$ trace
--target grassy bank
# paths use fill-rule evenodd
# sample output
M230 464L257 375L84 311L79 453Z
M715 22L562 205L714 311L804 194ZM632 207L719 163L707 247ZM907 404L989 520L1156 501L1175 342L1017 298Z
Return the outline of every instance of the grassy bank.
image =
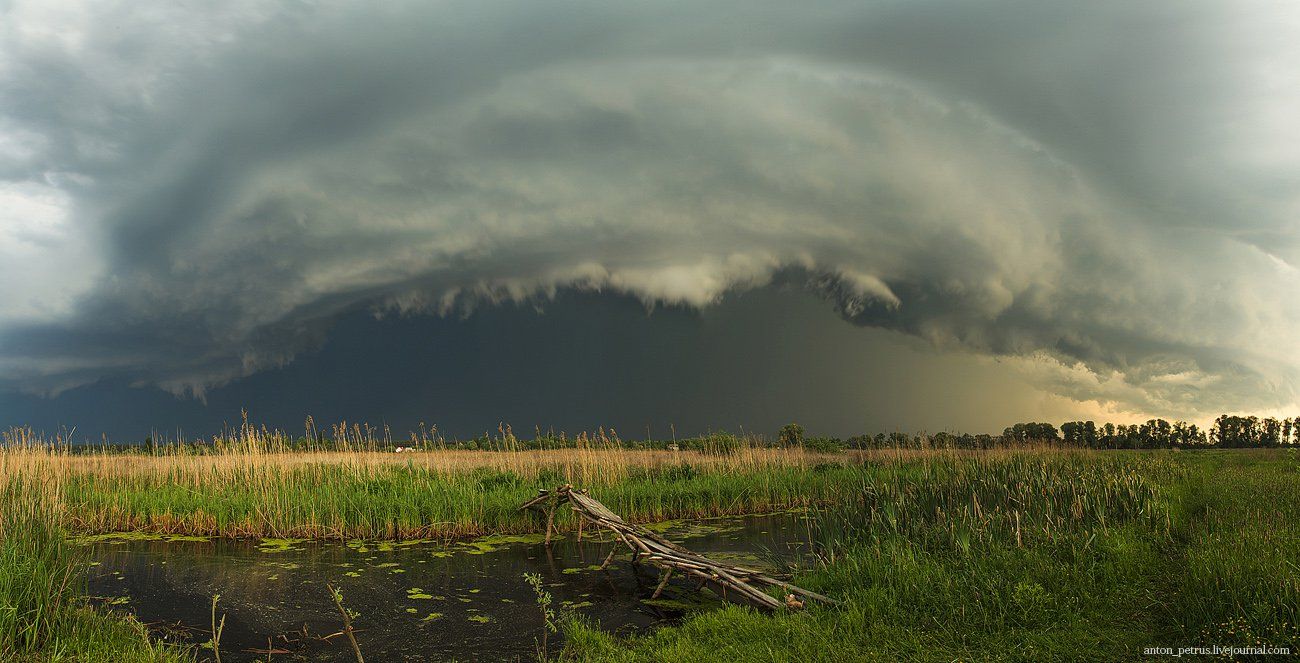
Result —
M825 564L799 575L800 584L845 599L844 607L768 617L735 607L703 615L643 638L619 639L574 622L569 625L564 659L580 661L917 660L1093 660L1104 661L1144 659L1143 647L1216 645L1300 646L1300 463L1282 452L1211 452L1062 457L1026 456L994 462L934 461L906 463L864 482L853 506L821 514L818 532Z
M82 594L84 561L78 557L79 550L67 543L66 534L47 518L53 506L43 490L26 480L14 480L0 488L0 660L31 661L137 661L161 662L186 660L180 652L151 643L143 627L132 619L98 612L87 606Z

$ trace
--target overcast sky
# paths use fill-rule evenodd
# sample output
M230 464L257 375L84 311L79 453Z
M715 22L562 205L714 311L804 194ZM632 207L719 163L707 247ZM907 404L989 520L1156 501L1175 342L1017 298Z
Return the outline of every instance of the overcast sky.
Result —
M1202 421L1220 412L1291 413L1300 395L1300 5L1289 1L1006 1L374 2L0 0L0 425L75 425L83 433L140 436L151 427L206 433L243 407L278 426L356 417L407 427L421 419L467 435L508 420L516 426L767 429L790 417L834 435L883 428L996 430L1017 420L1082 416L1127 420L1153 415Z

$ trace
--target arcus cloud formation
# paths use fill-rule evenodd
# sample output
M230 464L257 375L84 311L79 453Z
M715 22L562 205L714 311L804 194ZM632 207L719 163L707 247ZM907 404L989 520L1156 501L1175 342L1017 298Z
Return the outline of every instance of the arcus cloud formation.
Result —
M856 323L897 329L944 347L1007 358L1053 392L1176 417L1296 403L1300 302L1300 18L1288 2L1113 2L515 3L246 2L224 5L9 2L0 31L0 380L7 387L48 393L110 376L194 393L287 360L321 342L336 316L359 308L443 312L505 300L542 299L566 287L620 292L654 303L711 306L729 293L795 275Z

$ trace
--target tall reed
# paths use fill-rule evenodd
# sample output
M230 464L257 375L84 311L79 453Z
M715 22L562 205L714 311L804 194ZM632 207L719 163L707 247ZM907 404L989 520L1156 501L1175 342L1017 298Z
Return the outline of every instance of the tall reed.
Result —
M398 453L360 449L307 452L287 450L280 435L248 426L235 437L221 438L220 444L197 455L190 447L160 447L149 453L84 452L18 435L0 449L0 483L20 474L44 476L61 499L52 514L72 531L84 533L126 531L223 536L414 538L532 530L538 526L514 507L541 489L568 482L598 490L603 500L629 517L642 520L730 514L799 506L833 499L866 455L827 454L746 444L692 451L629 449L604 432L578 438L562 449L522 449L490 452L443 449ZM371 434L360 428L353 432L363 440ZM512 436L506 428L501 438L508 443Z
M10 476L0 487L0 660L41 661L167 662L185 660L184 652L151 642L141 625L130 618L98 612L85 604L83 562L79 548L69 543L66 534L50 516L57 513L58 498L50 483L28 475Z
M25 478L15 478L0 486L0 615L0 656L40 650L58 629L69 608L70 601L76 596L77 580L76 558L62 531L47 516L54 510L50 499L40 486Z

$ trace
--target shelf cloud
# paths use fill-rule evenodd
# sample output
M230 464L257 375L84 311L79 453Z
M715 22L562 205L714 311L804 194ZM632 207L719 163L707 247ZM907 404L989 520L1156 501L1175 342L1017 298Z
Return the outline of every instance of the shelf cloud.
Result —
M544 303L565 290L612 292L655 306L711 307L737 292L789 281L820 295L850 323L897 330L941 348L1000 358L1052 393L1165 416L1198 417L1224 410L1268 410L1296 404L1300 350L1300 13L1288 2L835 2L364 2L93 3L9 0L0 11L0 388L48 394L110 378L192 395L285 362L325 341L334 320L357 311L454 315L507 301Z

